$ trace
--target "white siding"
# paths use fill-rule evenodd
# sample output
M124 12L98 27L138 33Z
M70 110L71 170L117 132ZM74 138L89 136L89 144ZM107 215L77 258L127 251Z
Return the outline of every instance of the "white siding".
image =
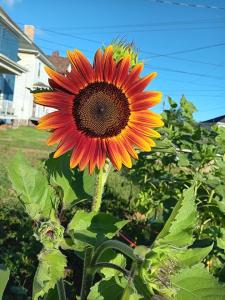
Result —
M20 60L18 63L28 69L29 71L19 76L16 76L14 92L13 103L14 112L16 119L21 120L24 122L28 122L31 117L38 118L53 110L50 108L42 107L42 106L34 104L33 100L33 96L27 88L32 88L34 83L41 82L48 85L48 77L44 69L44 63L34 54L23 53L19 53Z

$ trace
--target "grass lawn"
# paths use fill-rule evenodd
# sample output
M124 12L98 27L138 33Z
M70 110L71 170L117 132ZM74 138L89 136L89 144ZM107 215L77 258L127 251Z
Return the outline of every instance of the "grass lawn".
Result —
M45 131L39 130L34 127L28 127L22 126L16 129L0 129L0 204L8 202L13 203L18 203L17 196L13 190L11 184L7 174L7 165L12 157L19 151L22 151L31 165L37 167L42 161L46 159L51 152L56 148L47 146L46 141L49 134ZM130 197L131 189L130 185L125 178L121 178L121 176L119 173L111 172L108 180L108 184L110 191L114 196L112 197L118 198L129 199ZM134 186L132 188L134 195L138 194L139 190Z
M47 146L46 141L48 137L48 133L44 131L38 130L33 127L20 127L16 129L0 129L0 203L2 203L10 200L11 201L16 198L12 189L11 184L8 178L6 167L10 160L18 151L22 151L27 158L27 159L33 166L37 166L42 160L47 158L50 152L55 148Z

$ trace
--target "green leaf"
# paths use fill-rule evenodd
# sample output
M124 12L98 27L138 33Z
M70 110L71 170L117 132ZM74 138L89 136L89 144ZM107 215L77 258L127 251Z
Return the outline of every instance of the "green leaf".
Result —
M216 192L223 197L224 201L225 199L225 186L221 184L219 185L215 188L215 190Z
M187 167L189 165L189 161L187 157L187 154L181 153L179 153L178 156L178 165L181 167Z
M188 101L185 97L186 96L182 96L181 101L180 99L180 104L181 108L183 111L184 117L187 113L188 116L191 116L194 112L198 111L197 110L193 103Z
M165 139L161 139L156 141L156 145L153 149L153 151L156 151L170 153L176 153L176 149L172 142L167 138L163 138Z
M104 252L99 261L103 262L107 262L112 263L118 265L123 268L127 267L126 266L126 257L125 259L124 255L120 254L117 253L112 250L108 250ZM107 278L118 275L121 273L117 270L109 268L102 268L101 267L100 272L105 278Z
M164 227L158 236L155 243L159 245L165 244L177 246L187 246L193 243L193 231L197 221L197 211L195 201L195 191L193 186L188 189L184 190L183 194L180 198L172 212Z
M69 165L69 161L70 157L68 153L63 155L58 158L54 158L52 153L46 163L47 170L49 174L51 182L61 188L63 192L63 199L64 207L67 208L72 204L79 200L89 198L93 195L94 191L95 183L95 173L90 176L87 170L80 172L76 169L70 169Z
M91 290L88 296L87 300L121 300L122 294L123 296L124 288L126 287L127 281L125 278L120 278L116 276L110 278L104 279L95 284L91 289Z
M27 162L22 154L18 153L10 162L8 166L8 172L14 188L19 195L21 200L24 205L27 212L32 219L49 218L55 204L54 205L55 200L52 188L48 184L47 178L39 171L31 167Z
M3 294L4 291L6 286L9 279L10 272L9 269L8 269L2 265L0 265L0 300L2 300Z
M136 293L136 290L134 286L133 287L133 283L134 282L130 281L125 289L123 294L121 300L138 300L145 299L141 295Z
M143 280L140 276L135 276L133 282L133 283L138 294L139 296L139 294L143 296L145 300L146 299L151 299L152 294L150 293L146 283Z
M67 230L73 240L74 244L74 249L78 251L83 251L87 244L94 246L104 241L104 240L113 238L121 228L128 223L127 219L122 221L109 214L103 213L87 212L82 210L78 210L72 219L68 226Z
M209 246L202 248L197 248L187 249L183 251L181 251L176 254L175 253L175 257L178 261L180 266L183 267L189 267L201 262L209 253L212 249L213 248L213 244Z
M171 108L177 108L178 104L170 97L168 97L168 101Z
M220 300L225 299L225 285L219 284L217 280L203 267L204 266L200 264L194 266L191 268L187 268L183 269L177 274L172 276L171 279L172 283L177 290L176 300L191 300L189 299L196 300Z
M225 242L224 238L218 238L217 236L216 241L217 239L217 246L220 248L225 250Z
M60 300L58 296L58 293L56 285L54 289L50 289L48 293L45 295L44 300Z
M33 300L38 300L39 297L43 297L49 290L54 288L56 284L59 279L63 278L64 274L64 270L66 266L66 258L59 250L55 249L54 250L48 251L42 251L39 256L39 265L36 272L34 279L33 286Z
M222 213L225 213L225 199L224 197L221 201L217 199L214 200L219 209Z

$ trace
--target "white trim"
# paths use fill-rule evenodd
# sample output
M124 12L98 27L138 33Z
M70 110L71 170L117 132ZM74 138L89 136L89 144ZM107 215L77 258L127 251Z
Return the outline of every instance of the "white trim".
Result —
M4 55L0 53L0 66L11 73L16 74L14 75L19 75L23 73L28 71L27 69L10 59Z
M49 60L41 51L36 45L33 46L37 48L37 51L36 49L32 49L20 48L18 49L18 53L24 53L33 54L37 56L37 58L38 58L46 65L50 67L54 70L56 69L55 65L52 64Z

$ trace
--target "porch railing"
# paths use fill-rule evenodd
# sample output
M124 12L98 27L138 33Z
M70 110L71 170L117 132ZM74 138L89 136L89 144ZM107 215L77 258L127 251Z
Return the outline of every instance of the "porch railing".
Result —
M0 115L12 115L14 114L13 105L13 101L7 100L0 100Z

